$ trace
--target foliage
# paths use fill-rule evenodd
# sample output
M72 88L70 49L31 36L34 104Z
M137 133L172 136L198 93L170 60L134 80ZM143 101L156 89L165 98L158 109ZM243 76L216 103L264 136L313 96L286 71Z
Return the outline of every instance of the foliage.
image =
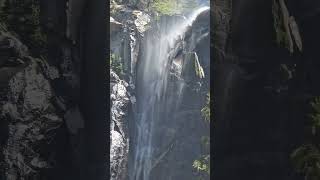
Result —
M198 5L197 1L195 0L180 0L179 5L180 3L180 8L182 12L189 12L195 9Z
M176 3L178 2L175 0L156 0L152 6L155 10L156 11L161 14L167 15L171 15L176 14L179 12L177 8L178 7Z
M208 93L207 96L207 100L206 105L202 108L201 112L203 117L204 117L205 121L209 123L210 121L210 93Z
M110 54L110 67L117 75L122 76L124 75L123 69L123 65L121 61L121 57L118 55L111 53Z
M315 98L314 102L311 102L311 105L315 113L311 115L310 115L312 123L312 133L314 136L317 132L317 128L318 130L320 126L320 97L316 97L318 98Z
M35 27L34 31L31 35L32 39L40 45L42 46L43 45L47 43L47 38L45 34L42 31L40 27L40 8L39 4L35 2L36 3L32 3L31 7L32 11L31 16L32 22Z
M296 171L305 175L305 180L319 180L320 178L320 152L319 147L320 143L316 140L315 142L299 147L291 154L291 158L293 161ZM311 134L316 137L317 131L317 130L320 126L320 97L316 97L311 103L312 108L314 112L314 113L310 115L311 121Z
M155 0L152 5L152 8L159 13L163 15L168 15L181 14L189 11L197 7L197 1L195 0Z
M42 31L40 25L40 9L39 0L18 0L14 1L6 1L1 9L0 16L0 21L5 24L9 31L13 32L18 35L22 42L28 46L31 50L36 48L36 52L43 51L45 47L47 42L46 35Z
M210 176L210 154L203 153L206 155L203 155L198 159L193 162L193 167L198 173L200 180L205 178L206 177ZM204 119L206 123L210 124L210 94L208 91L207 96L206 103L202 109L201 112ZM210 137L208 136L203 136L204 137L201 137L202 146L203 145L205 150L210 153Z
M110 2L110 16L112 16L112 17L117 15L117 13L119 13L123 7L123 5L117 3L117 2L113 0L111 1Z
M296 149L291 155L291 157L294 162L295 168L297 172L305 174L305 180L319 180L320 176L320 155L319 148L311 144L307 145L304 145Z
M204 172L208 174L209 176L210 174L210 155L202 155L200 159L196 160L193 162L193 166L196 170L200 172Z
M210 137L206 136L202 136L204 137L201 137L201 141L204 146L209 147L210 145Z

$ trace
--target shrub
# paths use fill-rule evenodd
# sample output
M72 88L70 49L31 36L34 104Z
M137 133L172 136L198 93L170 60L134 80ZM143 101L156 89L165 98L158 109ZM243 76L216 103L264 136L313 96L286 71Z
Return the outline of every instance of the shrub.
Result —
M311 103L311 107L312 105L313 112L310 116L311 120L311 130L310 134L312 135L314 139L309 144L300 146L291 154L291 158L293 162L293 164L297 172L304 174L305 178L303 179L308 180L319 180L320 178L320 150L319 146L320 144L317 137L319 126L320 128L320 97L316 97Z
M8 31L10 31L17 35L21 41L29 47L31 51L38 53L36 54L41 54L41 52L45 51L47 42L46 35L42 31L40 25L40 9L39 0L16 0L14 1L6 1L1 8L0 15L0 21L7 27Z
M210 122L210 93L208 93L207 96L207 100L206 104L202 109L201 111L202 115L204 118L206 122Z
M153 5L152 7L156 10L154 11L156 11L161 14L167 15L171 15L176 14L178 13L177 4L176 5L177 1L175 0L156 0Z
M208 174L210 174L210 155L205 155L203 156L199 159L194 161L193 163L193 167L198 171L200 172L204 172Z
M197 1L195 0L155 0L152 5L152 8L159 13L163 15L170 15L186 13L186 12L190 11L198 6Z
M123 69L123 65L121 61L121 57L118 55L111 53L110 54L110 67L116 74L120 76L120 77L124 75Z
M206 155L202 155L199 159L196 159L193 163L193 167L198 173L198 177L201 179L206 179L210 174L210 154L203 153ZM201 112L204 119L206 123L210 124L210 93L207 93L207 98L206 103L202 109ZM210 152L210 137L206 136L202 136L201 139L202 145L203 145L206 152Z

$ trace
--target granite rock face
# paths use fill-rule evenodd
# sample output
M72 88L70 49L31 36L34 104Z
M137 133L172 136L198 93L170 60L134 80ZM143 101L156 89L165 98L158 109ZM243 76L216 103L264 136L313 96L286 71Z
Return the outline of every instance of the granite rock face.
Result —
M0 163L1 169L1 179L13 180L24 179L40 179L40 172L45 169L51 168L53 165L51 154L47 151L51 141L55 138L56 130L62 125L62 118L58 112L59 111L54 103L54 93L52 89L50 81L58 76L55 69L39 59L28 56L28 50L17 38L3 31L0 34L0 41L1 47L0 49L2 62L0 68L1 80L0 84L1 88L0 109L1 133L0 137L1 141L1 159Z
M111 107L110 116L111 123L110 128L110 164L111 180L118 180L125 179L127 172L127 166L129 145L128 126L128 120L129 120L127 116L128 112L128 106L130 102L129 95L127 91L128 83L122 80L111 70L110 73L110 93L111 91L110 98L110 103Z
M120 57L120 61L123 65L123 69L125 74L129 76L133 81L136 71L135 73L136 64L138 60L138 56L140 49L140 43L145 33L150 27L151 19L150 15L146 12L121 5L114 5L113 8L114 12L111 14L110 25L111 29L110 34L110 48L111 52L110 53Z
M129 117L129 113L133 111L136 102L134 92L135 86L134 79L136 72L136 64L138 60L138 56L140 49L140 42L144 35L150 21L150 16L145 12L126 6L120 4L124 2L116 2L119 4L113 4L112 7L116 12L111 13L110 24L111 29L110 34L110 53L118 57L119 62L122 64L123 75L117 74L111 66L110 77L110 104L111 108L110 115L110 158L110 171L112 180L123 180L127 178L128 172L129 144L129 122L132 118Z

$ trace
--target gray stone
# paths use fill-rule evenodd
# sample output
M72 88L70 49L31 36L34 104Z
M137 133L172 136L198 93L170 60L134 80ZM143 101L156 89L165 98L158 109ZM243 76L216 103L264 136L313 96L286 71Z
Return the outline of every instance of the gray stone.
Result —
M82 128L84 128L84 120L78 108L79 107L75 107L66 112L65 117L64 117L68 128L71 133L73 134L77 134L78 130Z
M49 158L40 154L39 147L48 147L48 142L50 142L54 135L48 133L56 130L62 123L62 119L58 114L51 101L53 94L51 85L49 81L46 77L47 74L52 74L47 68L43 68L43 62L28 55L28 50L20 41L8 33L0 32L0 44L4 44L1 40L7 40L11 43L6 44L16 52L10 56L10 67L3 67L0 71L6 76L1 83L5 91L1 92L3 97L0 100L0 120L7 120L8 137L0 150L4 158L0 160L0 169L6 169L5 178L9 180L23 180L27 177L33 179L38 179L41 169L48 168L48 162ZM1 71L4 68L15 70L10 71ZM39 159L30 159L30 157L36 157Z

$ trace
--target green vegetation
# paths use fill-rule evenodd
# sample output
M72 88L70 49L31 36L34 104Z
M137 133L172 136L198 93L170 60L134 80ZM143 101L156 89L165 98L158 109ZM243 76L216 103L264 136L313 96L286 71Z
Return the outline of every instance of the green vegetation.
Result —
M181 11L184 12L189 12L195 9L198 5L197 1L195 0L180 0L179 4L180 4Z
M206 122L210 123L210 93L208 93L207 96L207 102L205 106L203 107L201 111L202 115L204 118Z
M316 97L311 103L311 104L313 111L312 115L310 115L311 123L311 127L310 134L312 135L311 142L311 143L303 145L299 147L291 154L291 158L298 173L300 173L304 174L305 178L305 180L319 180L320 178L320 143L317 136L318 136L318 130L320 126L320 97Z
M31 38L40 46L42 46L46 44L47 43L47 39L46 34L43 33L41 28L40 27L40 7L38 3L39 2L33 2L31 6L32 11L31 16L32 23L35 28L33 33L31 34Z
M204 151L208 153L204 153L204 155L201 155L201 157L193 162L193 168L197 171L199 180L205 179L210 176L210 137L208 136L204 136L200 138L203 146ZM207 96L207 100L205 105L202 109L201 112L204 119L208 126L210 126L210 93L208 93Z
M320 127L320 97L317 97L312 103L311 101L311 105L315 113L310 116L311 117L312 129L312 134L315 135L316 135L318 130Z
M170 15L177 14L179 11L177 7L178 7L177 2L178 1L172 0L156 0L152 6L158 13L166 15Z
M194 0L183 0L185 1L179 0L155 0L152 5L152 8L157 12L162 15L167 15L182 14L187 12L197 7L197 2Z
M307 144L309 145L304 145L296 149L291 155L291 157L294 162L295 169L300 173L304 174L305 178L305 180L319 180L320 178L320 156L319 147L316 146L311 144Z
M120 76L120 77L124 75L123 66L122 62L121 61L121 57L118 55L111 53L110 54L110 67L116 74Z
M210 174L210 155L203 155L199 160L195 160L193 164L193 166L196 170L200 172L204 172L208 174Z
M47 43L46 35L42 31L40 25L40 9L39 0L18 0L14 1L6 1L1 8L0 15L0 19L1 23L5 24L9 31L15 33L22 41L25 44L31 49L36 49L36 52L40 54L44 51Z

